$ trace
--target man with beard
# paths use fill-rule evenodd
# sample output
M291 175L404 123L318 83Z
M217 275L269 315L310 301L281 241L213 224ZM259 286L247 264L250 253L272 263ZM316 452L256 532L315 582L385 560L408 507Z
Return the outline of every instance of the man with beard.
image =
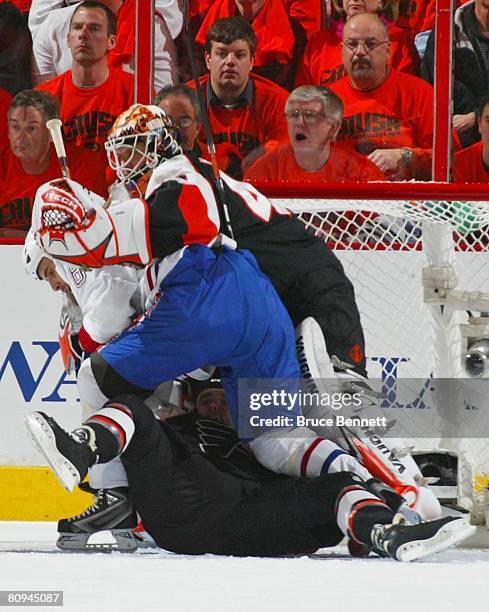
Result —
M338 141L364 155L376 164L389 180L431 180L431 155L433 132L433 88L418 77L401 73L389 66L390 43L386 26L376 15L363 13L353 16L345 26L343 36L343 59L347 76L332 85L331 89L341 97L345 107L343 122L338 137Z

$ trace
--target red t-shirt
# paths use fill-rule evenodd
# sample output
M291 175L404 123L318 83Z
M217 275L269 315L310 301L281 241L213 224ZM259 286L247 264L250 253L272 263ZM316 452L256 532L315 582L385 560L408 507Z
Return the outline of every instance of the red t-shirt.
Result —
M366 155L377 149L406 147L414 150L414 170L416 178L431 179L431 154L433 135L433 91L432 86L420 78L391 69L389 75L381 85L371 91L360 91L352 87L349 76L331 85L331 89L342 99L345 107L343 120L338 139L344 145Z
M280 142L288 140L288 134L287 125L284 114L288 92L267 79L250 73L250 79L253 86L251 104L246 103L236 108L227 108L214 104L207 104L207 83L209 79L208 74L200 79L206 101L213 136L217 148L224 143L230 143L236 146L239 153L243 159L258 147L262 145L266 150L270 150ZM205 140L204 132L202 131L200 140ZM194 83L190 81L189 86L195 89Z
M64 142L81 146L90 151L92 172L98 174L97 183L105 184L105 174L108 166L108 162L104 146L109 131L118 115L134 103L134 76L116 67L109 67L109 78L101 85L92 88L78 87L73 83L71 70L64 73L40 85L36 88L48 92L60 101L60 117L63 123Z
M333 22L337 25L335 29L321 31L314 35L308 43L303 58L295 83L296 87L302 85L319 85L328 86L347 75L343 64L341 38L342 22ZM390 63L396 70L412 74L419 74L419 57L416 49L405 31L389 23L389 36L391 43Z
M482 156L483 146L482 140L460 151L454 155L452 171L455 182L468 183L489 183L489 172L484 165Z
M385 180L384 175L375 164L366 158L350 150L336 145L332 145L329 158L325 165L317 172L309 172L304 170L298 165L292 148L289 143L283 143L274 150L257 160L248 170L245 175L245 180L252 181L284 181L294 183L300 183L309 182L321 184L327 182L358 181L374 181Z

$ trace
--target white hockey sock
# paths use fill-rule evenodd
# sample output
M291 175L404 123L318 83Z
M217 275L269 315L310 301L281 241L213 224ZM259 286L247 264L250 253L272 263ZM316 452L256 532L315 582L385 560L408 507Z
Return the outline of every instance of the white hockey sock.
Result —
M109 430L112 435L117 439L118 445L117 455L120 455L125 451L130 442L135 431L135 424L130 409L123 405L115 402L112 402L107 404L101 409L87 419L84 424L88 426L99 425Z
M107 463L94 465L90 470L89 477L90 486L95 489L104 489L120 487L128 487L128 482L126 473L120 458L118 457Z
M339 447L335 443L317 436L313 431L305 427L277 429L262 435L251 442L250 445L258 461L270 470L296 477L316 477L322 474L346 471L359 475L364 481L372 477L369 472L352 456Z

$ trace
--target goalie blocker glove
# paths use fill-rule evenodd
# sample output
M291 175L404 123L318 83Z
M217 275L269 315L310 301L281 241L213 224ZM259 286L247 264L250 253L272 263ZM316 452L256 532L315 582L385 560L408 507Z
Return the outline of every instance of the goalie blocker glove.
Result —
M144 200L138 198L119 203L106 210L103 199L87 190L71 179L56 179L45 184L37 191L33 209L32 226L38 243L44 251L53 257L81 267L99 268L107 264L132 264L137 266L146 265L152 259L148 228L148 205Z

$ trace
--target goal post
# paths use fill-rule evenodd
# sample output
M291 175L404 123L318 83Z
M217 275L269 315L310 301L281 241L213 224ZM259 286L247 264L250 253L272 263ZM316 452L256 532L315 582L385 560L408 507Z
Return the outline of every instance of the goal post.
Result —
M464 368L464 357L471 345L480 337L489 336L484 319L485 307L489 312L489 203L474 199L460 200L457 193L444 193L445 199L416 199L417 184L404 185L404 199L398 199L403 190L398 187L397 199L385 199L385 185L377 184L377 193L370 184L368 198L337 198L339 192L349 193L360 186L346 183L314 190L319 196L306 198L288 197L296 190L277 185L261 186L276 203L292 211L335 251L354 287L366 340L367 367L371 378L377 380L388 399L382 402L389 419L395 418L402 424L407 448L448 451L458 459L458 503L472 512L475 521L480 523L484 519L486 487L489 483L489 377L471 378ZM423 271L426 267L430 274L443 275L439 290L423 286ZM421 184L420 193L438 193L434 184ZM485 194L474 192L474 198L482 198ZM463 330L472 323L469 332ZM472 195L468 186L466 196Z

